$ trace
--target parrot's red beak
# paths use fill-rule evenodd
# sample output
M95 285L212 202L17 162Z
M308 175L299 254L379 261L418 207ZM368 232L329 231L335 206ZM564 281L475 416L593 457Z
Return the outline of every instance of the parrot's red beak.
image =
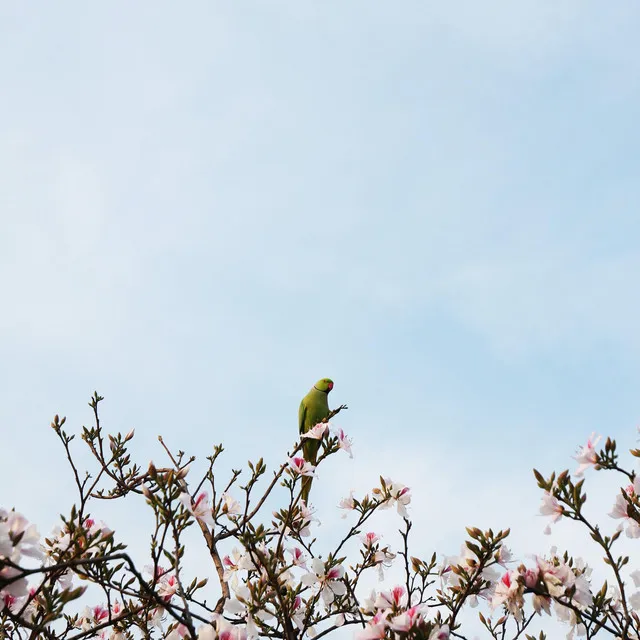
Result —
M328 390L330 391L332 390L334 385L332 381L331 383L328 384Z

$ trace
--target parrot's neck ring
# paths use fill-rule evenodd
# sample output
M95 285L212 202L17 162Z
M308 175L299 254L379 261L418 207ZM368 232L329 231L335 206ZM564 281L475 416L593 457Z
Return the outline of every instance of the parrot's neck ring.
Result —
M314 387L313 388L321 392L327 393L328 395L328 390L324 391L325 390L318 389L314 384Z

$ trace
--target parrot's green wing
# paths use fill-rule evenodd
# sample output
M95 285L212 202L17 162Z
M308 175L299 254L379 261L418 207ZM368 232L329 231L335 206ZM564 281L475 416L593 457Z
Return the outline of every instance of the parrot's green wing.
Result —
M299 411L299 433L302 434L305 432L305 421L307 413L307 408L305 404L303 399L300 404Z
M302 436L310 427L307 421L308 410L303 397L299 407L299 432ZM315 460L316 451L313 450L313 445L318 443L316 443L307 439L304 442L302 450L303 456L307 461ZM302 499L307 502L311 484L311 478L305 476L302 480Z

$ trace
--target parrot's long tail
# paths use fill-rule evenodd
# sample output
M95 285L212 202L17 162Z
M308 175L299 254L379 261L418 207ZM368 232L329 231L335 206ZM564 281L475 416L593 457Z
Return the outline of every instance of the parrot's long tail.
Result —
M302 479L302 484L301 497L305 502L308 507L308 500L311 486L312 482L312 478L308 476L304 476Z

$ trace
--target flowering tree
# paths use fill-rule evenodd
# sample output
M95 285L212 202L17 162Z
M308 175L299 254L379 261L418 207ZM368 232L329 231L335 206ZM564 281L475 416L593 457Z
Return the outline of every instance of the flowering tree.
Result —
M287 458L269 474L264 460L249 462L246 471L234 470L223 483L216 474L216 463L224 448L215 446L203 476L193 479L189 472L193 458L171 450L160 440L171 464L164 468L133 463L127 448L135 433L108 435L100 424L98 407L103 398L95 394L90 401L96 423L80 433L97 465L93 475L79 470L72 449L73 436L64 431L65 419L55 417L51 425L64 448L78 492L77 502L52 535L41 540L35 526L15 511L0 509L0 637L60 640L144 638L250 640L259 636L292 640L326 635L351 626L358 640L391 638L435 640L469 638L461 612L478 605L478 622L472 631L497 640L535 637L527 633L536 617L552 616L568 625L569 635L639 638L640 570L629 571L629 557L617 557L612 549L624 530L629 537L640 537L640 484L634 473L619 467L615 441L608 440L600 452L594 437L580 450L575 481L567 471L547 477L534 472L543 494L541 512L555 521L565 517L585 529L602 550L612 583L592 584L590 568L567 553L536 557L528 566L514 561L504 542L510 532L469 528L459 557L421 559L410 555L410 489L385 477L367 496L348 495L339 506L351 520L338 544L324 557L317 553L314 512L300 497L301 477L314 475L316 468L298 455L303 442L296 442ZM92 517L101 500L137 500L144 500L153 514L148 567L138 567L114 531ZM621 519L623 525L607 537L584 516L583 472L589 467L623 474L625 481L610 516ZM351 455L351 440L329 423L342 406L304 436L320 441L319 464L342 450ZM374 512L394 507L400 519L399 546L395 552L366 526ZM205 577L187 575L185 538L190 527L196 527L211 563ZM363 593L362 577L373 570L383 582L385 569L395 561L403 566L403 584ZM276 511L268 514L266 504L275 498L275 487L283 487L285 497ZM344 549L357 540L360 552L347 560Z

